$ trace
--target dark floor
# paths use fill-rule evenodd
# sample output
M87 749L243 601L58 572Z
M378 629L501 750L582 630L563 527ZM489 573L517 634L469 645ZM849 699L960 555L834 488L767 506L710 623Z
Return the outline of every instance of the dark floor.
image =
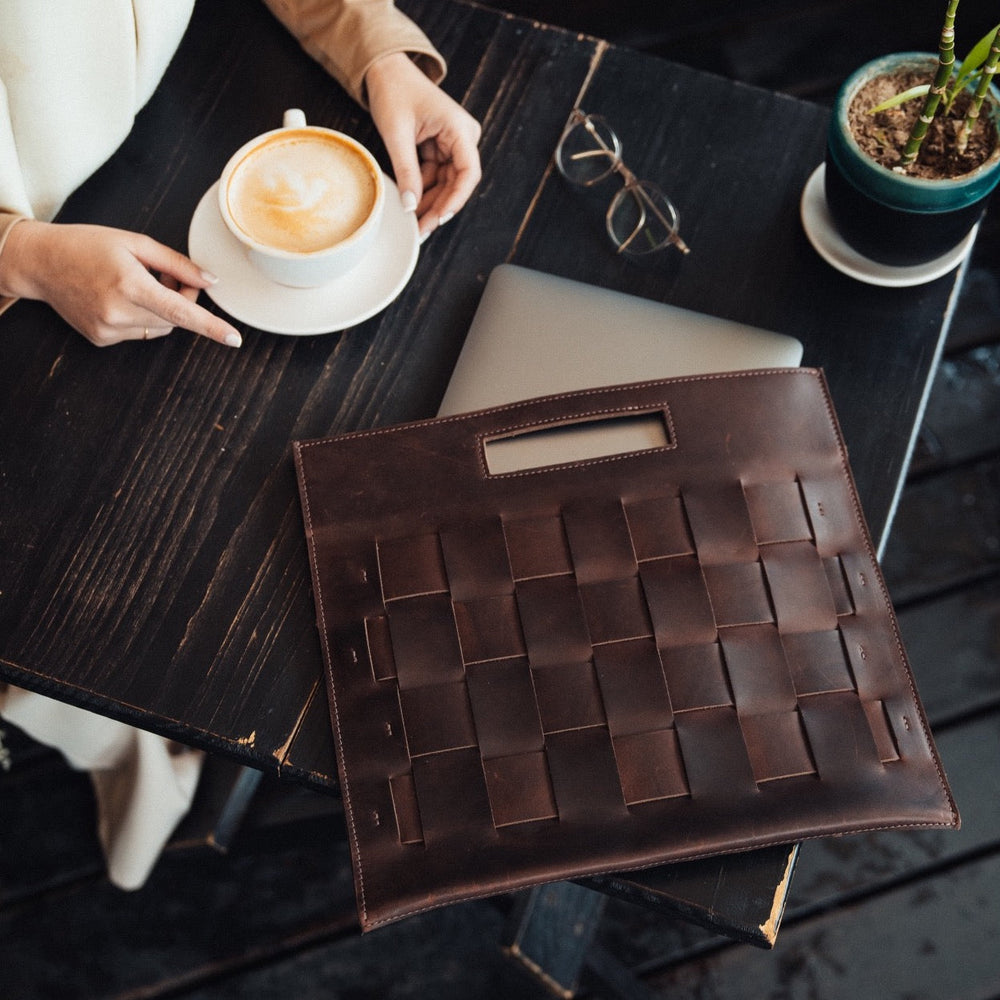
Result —
M599 946L632 969L651 997L816 999L1000 998L1000 548L1000 212L994 212L980 234L883 564L923 698L963 817L962 831L897 833L814 842L803 847L776 950L765 952L623 903L611 903L599 933ZM315 797L266 785L227 855L198 846L171 849L140 893L118 893L105 881L94 837L88 781L7 727L0 764L0 1000L59 998L341 998L509 998L547 995L495 947L504 925L504 900L452 907L361 937L354 928L353 892L340 817L328 810L310 817ZM928 47L926 24L936 22L942 0L883 0L877 5L850 0L725 3L720 0L630 3L625 0L506 0L504 8L634 45L738 79L825 103L845 73L875 52ZM989 25L986 2L966 0L962 10L981 34ZM284 817L301 812L299 821L275 824L276 803ZM863 22L864 45L850 41Z

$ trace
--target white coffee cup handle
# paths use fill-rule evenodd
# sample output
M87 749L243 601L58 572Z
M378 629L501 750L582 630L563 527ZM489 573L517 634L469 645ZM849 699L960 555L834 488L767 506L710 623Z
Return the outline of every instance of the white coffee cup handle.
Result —
M285 111L283 117L283 127L288 128L304 128L306 125L306 118L304 112L300 109L296 108L292 108Z

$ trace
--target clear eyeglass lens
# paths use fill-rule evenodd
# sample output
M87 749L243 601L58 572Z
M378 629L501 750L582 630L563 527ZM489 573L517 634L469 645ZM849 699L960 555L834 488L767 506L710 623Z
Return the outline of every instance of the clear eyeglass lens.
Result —
M575 184L590 186L602 180L611 174L620 162L621 145L617 136L605 120L599 116L591 115L572 125L565 131L557 149L556 159L558 168L565 178Z
M611 238L620 251L632 255L642 255L660 250L672 243L678 244L678 214L673 204L659 188L645 181L639 181L622 188L614 198L607 212L607 229Z

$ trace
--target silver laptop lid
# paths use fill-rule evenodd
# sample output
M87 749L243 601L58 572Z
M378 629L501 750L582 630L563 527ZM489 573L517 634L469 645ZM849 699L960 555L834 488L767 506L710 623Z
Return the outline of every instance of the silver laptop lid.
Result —
M756 368L798 366L804 349L796 338L505 263L492 271L438 413L442 417L555 393L661 378ZM651 417L626 421L605 421L547 430L487 443L485 459L493 473L510 472L664 446L662 421Z
M559 392L668 377L756 368L798 366L802 356L802 344L793 337L505 263L492 270L438 414L449 415Z

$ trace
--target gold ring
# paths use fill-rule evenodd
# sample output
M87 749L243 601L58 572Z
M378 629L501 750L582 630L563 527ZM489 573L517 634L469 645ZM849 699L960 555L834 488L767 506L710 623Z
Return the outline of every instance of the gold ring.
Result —
M148 340L149 336L149 329L148 327L144 327L142 340Z

